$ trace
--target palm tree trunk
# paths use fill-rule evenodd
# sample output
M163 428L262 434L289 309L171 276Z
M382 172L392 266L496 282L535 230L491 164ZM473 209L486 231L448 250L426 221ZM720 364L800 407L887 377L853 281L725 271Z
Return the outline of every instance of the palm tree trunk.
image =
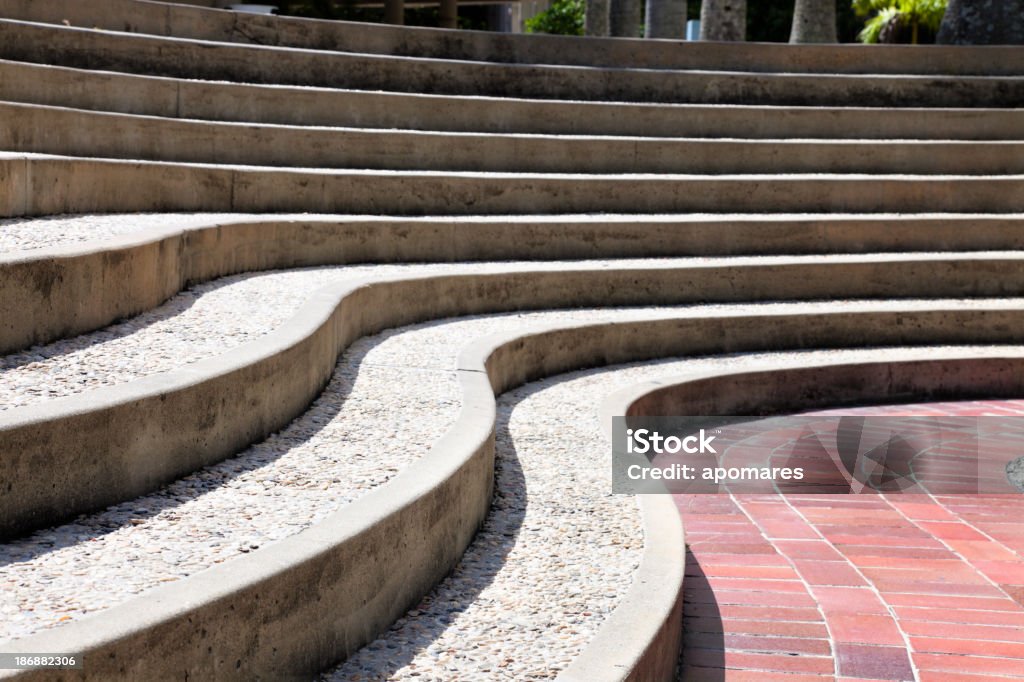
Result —
M1015 45L1024 44L1024 0L950 0L937 39L938 43L949 44L980 45Z
M384 7L384 22L389 24L400 25L404 25L404 0L385 0Z
M703 0L701 10L701 40L722 41L744 41L746 34L746 0Z
M653 38L679 39L684 37L687 17L687 0L646 0L646 14L644 38Z
M590 36L605 37L610 35L609 29L610 17L610 0L586 0L585 5L585 12L584 27L585 35Z
M457 0L440 0L439 23L439 27L444 28L453 29L457 28L457 14L458 16Z
M610 31L612 36L639 38L641 21L641 7L640 0L610 0Z
M838 43L837 31L836 4L835 0L796 0L790 39L790 43Z

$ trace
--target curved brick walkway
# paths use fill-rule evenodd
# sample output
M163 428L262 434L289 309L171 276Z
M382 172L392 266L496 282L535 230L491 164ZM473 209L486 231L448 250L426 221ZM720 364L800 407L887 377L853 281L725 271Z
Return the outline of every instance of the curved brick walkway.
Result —
M908 496L843 495L680 495L676 496L685 524L689 548L685 597L684 680L770 681L799 682L806 680L919 680L923 682L969 682L1007 678L1024 679L1024 496L1006 495ZM937 403L848 409L808 414L913 415L1024 415L1023 401Z

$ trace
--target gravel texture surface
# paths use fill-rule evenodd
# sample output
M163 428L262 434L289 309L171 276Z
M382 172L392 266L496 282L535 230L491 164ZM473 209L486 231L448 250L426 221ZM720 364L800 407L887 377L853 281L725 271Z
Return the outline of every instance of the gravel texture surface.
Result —
M212 224L218 220L245 217L239 214L191 213L165 214L140 213L136 214L82 214L10 219L0 220L0 252L37 249L52 246L58 246L102 240L106 238L162 227L169 227L209 220Z
M198 285L177 295L155 309L97 331L0 357L0 410L29 405L106 386L111 386L173 369L222 353L280 327L315 290L329 283L370 276L377 278L399 275L421 275L447 273L493 272L528 269L563 269L570 266L567 262L333 266L237 275ZM635 261L577 261L572 266L640 267L664 265L668 261L643 260Z
M388 276L495 272L523 270L561 270L569 268L648 268L717 263L738 265L778 261L780 257L695 258L583 261L511 262L337 266L243 274L218 279L181 292L153 310L93 332L0 357L0 411L30 405L102 387L124 383L211 357L270 332L285 323L314 291L329 283L364 277L383 278ZM756 304L748 307L752 310L816 309L831 310L838 305L861 306L858 302L831 303L824 305L817 303ZM985 304L1019 308L1024 302L1020 299L987 300ZM931 301L900 301L896 306L907 309L936 305ZM943 301L957 307L977 305L968 299ZM712 314L722 306L702 306L706 314ZM849 257L833 256L837 262Z
M6 597L0 605L0 640L21 637L104 608L161 583L178 579L297 532L394 476L404 466L419 457L455 422L461 399L454 371L456 356L463 343L479 335L555 319L587 321L632 315L665 316L666 309L636 309L620 312L605 310L548 312L477 317L392 330L359 340L344 354L329 385L310 410L279 433L235 457L184 478L158 492L0 547L0 589Z

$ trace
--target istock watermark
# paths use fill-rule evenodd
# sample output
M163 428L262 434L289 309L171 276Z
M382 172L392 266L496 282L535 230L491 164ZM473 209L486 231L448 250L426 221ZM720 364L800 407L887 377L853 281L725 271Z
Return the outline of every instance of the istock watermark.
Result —
M668 493L921 494L1020 494L1024 489L1024 416L949 417L829 416L740 417L614 417L613 423L612 491L633 494Z

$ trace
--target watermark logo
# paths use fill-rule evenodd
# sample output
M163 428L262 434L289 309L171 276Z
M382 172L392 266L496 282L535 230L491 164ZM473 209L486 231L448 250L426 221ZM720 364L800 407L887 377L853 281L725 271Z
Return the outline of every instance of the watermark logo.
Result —
M698 434L680 437L676 435L664 436L657 431L652 431L648 429L630 429L626 428L627 452L631 454L676 454L682 452L689 454L708 453L717 454L711 444L716 436L708 436L705 429L700 429Z
M1024 487L1024 417L921 417L811 415L764 418L750 417L614 417L612 471L614 493L722 493L935 494L1020 493Z

